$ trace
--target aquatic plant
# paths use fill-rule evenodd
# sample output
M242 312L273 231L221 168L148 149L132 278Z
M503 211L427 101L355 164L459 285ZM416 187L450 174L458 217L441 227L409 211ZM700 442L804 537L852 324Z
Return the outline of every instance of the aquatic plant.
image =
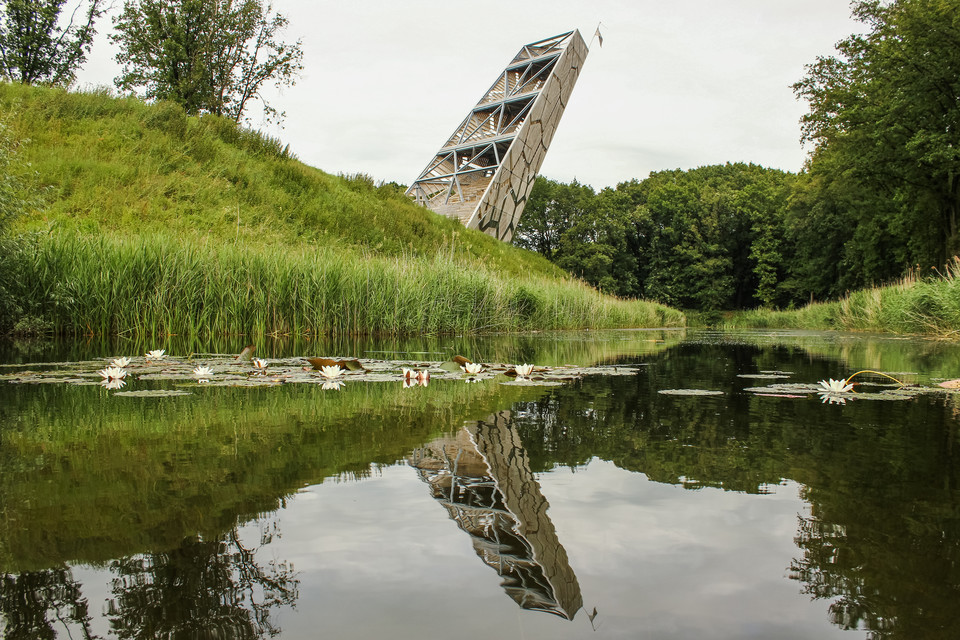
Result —
M831 378L828 380L822 380L818 383L826 393L845 393L850 391L853 389L853 385L848 383L846 379L835 380Z
M249 336L384 335L409 335L559 329L673 326L683 325L683 315L659 304L608 297L577 281L552 279L531 274L510 278L466 260L440 255L429 258L395 258L342 248L319 250L315 247L219 244L214 246L185 237L121 235L90 237L56 233L37 238L30 251L19 253L16 297L35 301L35 313L49 320L53 334L156 336L217 336L240 333Z
M339 365L332 365L330 366L324 366L320 368L321 375L330 380L334 379L340 376L343 371Z
M213 369L207 366L197 366L193 371L193 375L198 378L198 382L208 382L210 378L214 375Z
M127 374L125 370L122 367L112 366L99 371L98 372L103 379L110 380L116 380L123 379Z

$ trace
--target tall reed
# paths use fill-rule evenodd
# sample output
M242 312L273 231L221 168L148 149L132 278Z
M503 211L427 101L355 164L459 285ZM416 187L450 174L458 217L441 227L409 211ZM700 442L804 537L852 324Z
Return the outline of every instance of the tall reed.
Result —
M602 295L578 281L502 275L439 252L432 258L416 256L380 256L347 249L233 245L190 240L169 235L133 236L85 236L65 233L36 237L33 248L5 258L16 261L17 282L11 284L15 296L33 305L34 313L48 321L56 333L214 336L232 334L275 335L423 334L544 329L680 326L684 321L681 313L654 303L620 300Z
M842 330L926 334L950 338L960 337L960 258L955 257L943 271L922 278L912 272L894 284L851 292L838 301L812 304L796 310L777 311L768 309L761 309L734 314L726 318L722 325L726 328L739 328L743 327L772 328L838 329Z

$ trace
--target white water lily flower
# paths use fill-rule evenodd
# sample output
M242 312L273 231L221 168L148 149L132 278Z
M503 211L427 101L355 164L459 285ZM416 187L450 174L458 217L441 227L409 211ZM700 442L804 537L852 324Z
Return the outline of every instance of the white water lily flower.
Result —
M320 370L321 374L326 378L332 380L340 376L343 371L339 365L332 365L330 366L322 366Z
M100 384L105 388L111 390L121 389L127 383L122 379L103 379Z
M214 372L210 367L206 366L197 366L193 371L193 375L198 378L198 382L208 382L209 378L213 376Z
M322 389L327 390L340 390L346 383L342 380L336 380L331 378L325 381L321 386Z
M830 377L829 381L821 380L819 383L823 390L829 393L845 393L850 391L854 388L852 384L848 384L846 379L835 380Z
M517 365L515 368L518 376L523 377L529 376L532 372L534 368L534 365L529 364L525 364L521 365Z
M131 362L130 358L126 357L119 357L111 360L111 366L120 368L124 368L128 366Z
M97 372L106 380L116 380L123 379L126 375L126 371L122 367L112 366L99 371Z
M401 369L403 377L406 379L415 378L418 373L414 370L405 367Z
M164 348L157 350L151 350L146 353L146 358L149 359L158 360L162 359L166 357Z
M467 364L461 365L461 369L467 373L473 375L481 373L483 369L482 365L478 363L465 363Z
M252 363L255 368L262 371L266 369L268 365L267 361L259 358L253 358Z

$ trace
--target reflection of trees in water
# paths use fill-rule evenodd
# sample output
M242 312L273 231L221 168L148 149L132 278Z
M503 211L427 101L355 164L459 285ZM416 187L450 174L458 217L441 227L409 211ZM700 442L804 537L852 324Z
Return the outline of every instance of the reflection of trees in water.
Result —
M808 595L828 600L831 620L844 629L865 629L871 638L888 640L960 638L957 598L960 593L960 459L955 448L960 419L950 397L921 397L904 402L854 401L843 407L821 405L817 400L764 398L742 393L739 389L764 383L735 376L767 369L794 371L792 381L814 381L836 375L836 363L810 359L803 351L767 350L736 344L704 348L698 357L675 358L672 352L656 358L634 378L586 378L577 385L554 389L540 400L514 406L514 422L535 470L548 469L557 464L580 465L596 456L660 482L758 493L786 478L800 483L813 516L800 519L796 541L800 554L790 568L790 577L800 582ZM656 392L668 388L708 388L726 392L719 398L670 397Z
M88 639L96 637L91 634L87 599L81 593L80 584L74 580L72 573L68 567L38 571L23 572L16 576L5 574L0 577L0 613L3 619L0 623L0 636L9 640L46 640L56 638L59 629L63 629L69 637L73 637L72 629L78 629L80 636Z
M120 638L141 638L252 639L276 635L280 631L271 618L271 612L279 606L295 604L298 594L298 581L291 566L271 561L265 568L255 558L256 549L245 548L235 529L208 541L197 536L184 539L181 545L172 551L134 556L112 562L110 567L117 575L112 584L114 595L108 606L113 631ZM260 545L268 544L273 533L262 530Z

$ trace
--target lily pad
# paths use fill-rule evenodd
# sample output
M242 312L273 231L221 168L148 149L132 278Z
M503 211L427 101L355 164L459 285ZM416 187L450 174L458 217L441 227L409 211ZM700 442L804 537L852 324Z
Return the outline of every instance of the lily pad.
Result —
M549 380L541 378L533 379L526 378L524 379L518 379L502 382L499 384L506 386L547 387L562 386L563 383L559 381Z
M737 377L747 379L766 380L783 379L787 379L791 376L781 374L765 373L758 373L756 374L738 374Z
M713 396L724 395L723 391L716 390L694 389L667 389L663 390L659 390L658 393L666 395L689 396Z
M767 397L788 398L792 399L807 398L807 395L794 394L782 393L763 393L755 392L754 395L761 397Z
M742 390L749 393L789 393L806 394L824 391L819 385L807 383L775 383L770 385L761 387L747 387Z
M158 397L167 397L191 395L193 394L187 391L177 390L154 389L152 390L122 391L113 393L112 396L139 397L149 397L153 398Z

